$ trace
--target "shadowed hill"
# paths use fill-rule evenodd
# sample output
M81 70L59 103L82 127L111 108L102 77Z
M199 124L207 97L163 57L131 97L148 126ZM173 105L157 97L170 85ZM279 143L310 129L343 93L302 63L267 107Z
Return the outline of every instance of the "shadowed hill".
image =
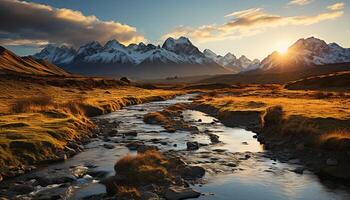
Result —
M67 76L70 74L69 73L58 67L46 61L34 59L33 57L20 57L5 48L0 46L0 73L16 73L36 75L50 75L63 76Z
M342 91L350 91L350 72L338 72L340 73L328 74L330 75L317 76L311 77L288 83L285 87L288 89L294 89L301 90L299 89L308 90L328 90L333 91L331 90Z
M293 71L278 71L276 72L257 70L249 72L236 74L226 75L221 75L215 76L205 79L198 82L205 83L217 83L236 84L240 83L245 84L250 84L254 83L261 84L267 84L271 83L282 84L292 81L303 79L314 76L325 75L338 72L346 71L350 71L350 63L343 63L339 64L331 64L319 66L311 66L307 68L301 68L295 67Z

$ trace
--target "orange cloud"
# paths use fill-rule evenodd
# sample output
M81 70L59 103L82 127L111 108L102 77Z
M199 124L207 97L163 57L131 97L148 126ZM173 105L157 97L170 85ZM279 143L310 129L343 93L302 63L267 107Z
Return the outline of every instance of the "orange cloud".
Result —
M292 0L287 4L292 5L297 5L301 6L309 4L314 0Z
M327 7L329 10L334 10L332 11L339 10L343 10L345 6L345 3L336 3Z
M257 34L269 28L284 26L289 25L309 25L321 22L326 20L330 20L335 19L343 15L345 13L340 10L321 13L316 15L300 16L283 16L272 14L267 13L261 8L252 8L247 10L237 11L224 16L229 19L226 23L218 25L214 24L209 25L205 25L198 27L190 27L182 26L176 27L172 30L163 36L162 39L169 37L173 37L186 36L197 42L204 42L216 40L230 39L235 38L239 38Z
M138 33L135 27L134 27L114 21L102 21L93 15L87 16L79 11L63 8L59 9L46 5L16 0L0 0L0 37L14 41L47 41L51 43L63 44L62 43L78 46L91 41L98 41L102 43L112 39L116 39L124 44L137 43L145 40L144 36Z

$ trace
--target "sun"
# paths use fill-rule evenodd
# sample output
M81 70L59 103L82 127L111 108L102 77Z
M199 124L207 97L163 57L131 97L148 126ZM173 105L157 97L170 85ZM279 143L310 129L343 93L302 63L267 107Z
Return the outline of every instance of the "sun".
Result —
M288 46L287 45L283 45L279 47L277 51L281 54L286 54L288 50Z

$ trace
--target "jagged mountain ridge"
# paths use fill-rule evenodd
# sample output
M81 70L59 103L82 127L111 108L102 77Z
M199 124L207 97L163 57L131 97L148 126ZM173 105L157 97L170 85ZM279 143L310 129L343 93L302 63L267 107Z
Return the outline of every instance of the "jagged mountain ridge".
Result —
M45 48L40 52L34 55L35 58L46 59L72 72L93 75L139 75L153 74L155 78L158 71L163 76L180 76L214 74L221 74L232 73L232 70L224 67L209 58L194 45L191 42L188 38L181 37L177 39L169 38L164 42L162 46L156 46L152 44L147 45L143 43L136 44L124 45L115 40L110 40L103 46L99 43L95 41L83 45L76 50L65 46L57 47L50 45ZM163 67L158 66L153 69L149 66L162 65ZM187 68L187 74L185 68ZM145 70L151 70L150 72Z
M248 70L254 69L259 66L260 61L257 59L251 60L246 57L247 56L242 55L241 57L237 58L234 54L230 53L228 53L224 56L218 55L212 51L206 48L203 52L206 57L211 59L220 65L225 67L235 72L247 71Z
M127 64L138 65L144 62L175 63L181 64L185 63L190 64L213 64L214 62L210 59L206 58L202 52L196 47L185 37L181 37L178 39L168 38L164 43L162 47L151 44L145 45L144 43L132 44L125 46L117 41L115 40L110 40L103 46L99 43L95 41L86 44L82 46L77 50L64 46L60 47L56 47L49 45L40 52L34 55L35 58L46 59L54 63L67 65L78 62L114 64Z

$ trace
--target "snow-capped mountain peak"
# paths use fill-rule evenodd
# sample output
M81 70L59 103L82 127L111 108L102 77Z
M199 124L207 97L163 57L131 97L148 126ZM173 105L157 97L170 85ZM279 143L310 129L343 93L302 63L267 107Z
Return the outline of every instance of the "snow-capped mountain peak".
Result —
M229 52L224 56L218 55L216 54L212 51L208 49L205 49L203 52L206 57L211 59L220 65L225 67L233 71L234 72L239 72L243 70L248 68L248 66L252 64L256 65L256 60L254 60L255 62L252 61L245 56L244 55L242 56L238 59L237 58L235 55Z
M97 52L103 48L101 44L96 41L94 41L89 43L88 43L80 47L77 52L78 55L82 54L85 55L89 55L93 54Z
M229 52L229 53L226 54L223 58L228 61L230 60L231 61L237 59L235 55Z
M57 47L51 44L49 44L40 52L32 56L38 59L48 60L48 61L59 64L64 64L72 62L72 61L76 55L77 52L72 48L62 45L61 47Z
M109 50L113 49L114 50L121 50L125 49L125 46L120 43L116 40L114 39L115 40L111 40L106 43L104 47L105 49Z

